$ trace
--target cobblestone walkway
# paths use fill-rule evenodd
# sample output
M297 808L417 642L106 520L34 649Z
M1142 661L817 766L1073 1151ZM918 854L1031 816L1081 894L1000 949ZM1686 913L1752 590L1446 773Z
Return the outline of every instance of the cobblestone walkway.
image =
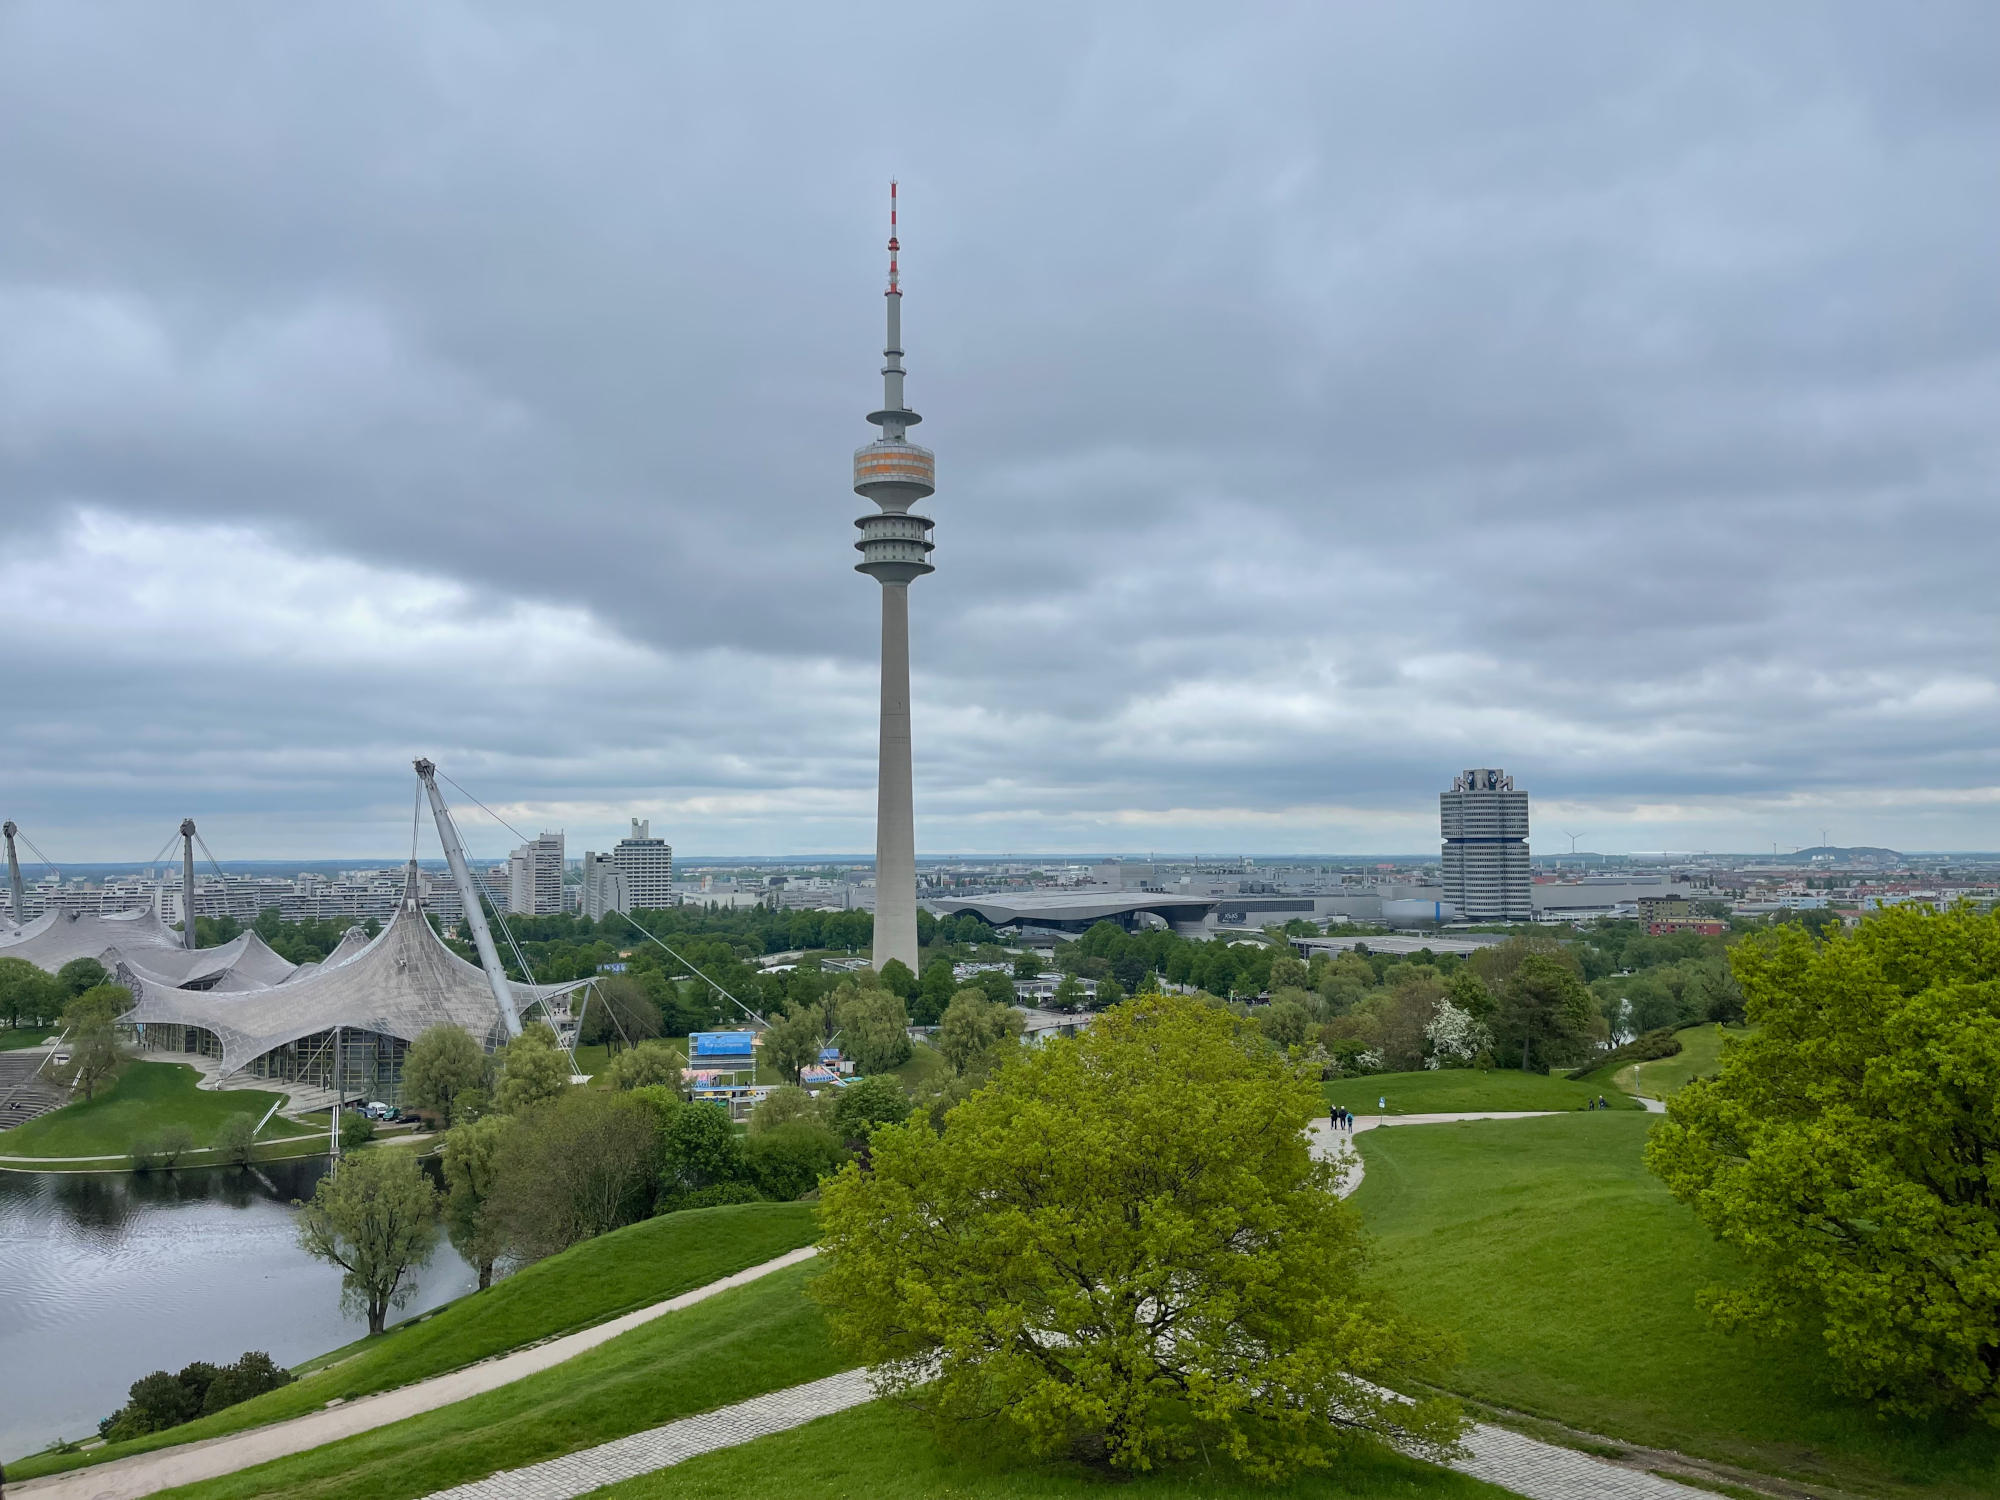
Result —
M773 1393L564 1456L435 1493L424 1500L575 1500L601 1487L635 1478L698 1456L788 1430L862 1404L874 1398L865 1371L856 1370ZM1446 1466L1533 1500L1697 1500L1710 1493L1487 1424L1477 1424L1464 1436L1465 1455Z
M1664 1479L1647 1472L1622 1467L1577 1451L1545 1443L1490 1424L1476 1424L1463 1441L1471 1456L1451 1461L1447 1467L1536 1500L1702 1500L1713 1492Z
M752 1441L862 1404L874 1398L865 1371L855 1370L762 1396L521 1469L503 1471L476 1482L437 1492L426 1500L569 1500L598 1488L658 1470L702 1454Z

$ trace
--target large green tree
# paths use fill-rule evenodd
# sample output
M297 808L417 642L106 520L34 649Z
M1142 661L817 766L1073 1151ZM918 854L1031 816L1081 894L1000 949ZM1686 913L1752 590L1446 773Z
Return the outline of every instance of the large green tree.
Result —
M959 1077L974 1078L982 1076L1013 1050L1022 1033L1025 1019L1012 1005L993 1000L980 989L960 989L944 1011L936 1041L937 1048Z
M825 1031L820 1007L816 1004L797 1004L772 1018L763 1035L761 1051L764 1060L783 1074L790 1083L796 1084L803 1069L815 1062L825 1041Z
M298 1224L300 1243L310 1256L341 1267L343 1306L365 1314L370 1335L382 1333L389 1309L405 1302L415 1291L414 1271L428 1262L436 1247L439 1197L410 1151L386 1149L359 1152L342 1160L337 1170L321 1179L310 1202L303 1204Z
M1746 1257L1742 1280L1707 1293L1706 1306L1726 1326L1778 1333L1800 1326L1817 1332L1827 1351L1830 1382L1894 1415L1965 1411L2000 1426L2000 1004L2000 914L1933 914L1906 906L1819 944L1795 925L1733 949L1733 962L1755 1033L1726 1047L1718 1077L1688 1084L1673 1095L1647 1149L1648 1165L1719 1237Z
M440 1154L445 1190L443 1213L445 1228L455 1249L477 1272L479 1290L490 1288L494 1266L506 1249L505 1231L491 1205L502 1144L515 1122L507 1116L490 1116L454 1126L446 1136Z
M26 960L16 957L0 957L0 1013L5 1013L9 1028L44 1024L56 1018L60 1013L66 995L54 978Z
M640 1041L614 1058L604 1073L606 1080L614 1090L629 1090L643 1087L662 1086L679 1093L685 1082L680 1054L669 1043L656 1039Z
M659 1176L660 1144L656 1115L635 1093L572 1088L553 1101L520 1117L498 1144L488 1210L510 1252L524 1260L538 1259L647 1216L652 1208Z
M440 1124L455 1123L454 1105L465 1092L486 1086L488 1064L479 1044L461 1027L448 1023L430 1027L412 1043L405 1057L401 1076L403 1101L414 1110L435 1118Z
M1582 1061L1605 1026L1597 1004L1572 965L1545 953L1529 952L1522 957L1502 985L1490 1024L1497 1054L1510 1063L1517 1052L1522 1070L1547 1072L1551 1067Z
M1032 1452L1138 1471L1209 1452L1271 1479L1332 1460L1357 1428L1386 1425L1435 1443L1457 1432L1454 1409L1434 1399L1404 1407L1377 1383L1424 1375L1447 1350L1439 1337L1404 1323L1365 1282L1366 1251L1357 1215L1335 1196L1336 1168L1312 1156L1307 1129L1324 1100L1241 1021L1223 1010L1176 997L1144 996L1106 1013L1088 1033L1013 1055L988 1086L953 1108L939 1134L921 1119L874 1130L870 1171L851 1166L821 1188L824 1274L813 1284L837 1337L923 1412L939 1437L983 1444L1011 1436Z
M520 1035L510 1040L501 1055L501 1076L494 1098L494 1107L502 1113L520 1114L561 1097L569 1089L570 1067L568 1056L562 1051L552 1030L540 1023L528 1025Z
M886 1072L910 1058L912 1047L908 1034L909 1018L904 1000L884 988L842 989L837 1010L838 1040L843 1052L863 1075Z
M64 1007L62 1018L70 1057L66 1075L71 1086L83 1090L86 1101L94 1096L94 1088L115 1074L122 1060L114 1030L116 1019L132 1007L131 992L120 985L100 984L71 998Z

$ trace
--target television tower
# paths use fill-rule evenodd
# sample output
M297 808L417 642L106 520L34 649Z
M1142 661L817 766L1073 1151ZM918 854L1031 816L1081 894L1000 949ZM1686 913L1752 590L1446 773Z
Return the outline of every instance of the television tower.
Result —
M880 438L854 451L854 490L880 509L855 521L861 532L858 569L882 584L879 768L873 961L878 973L890 959L899 959L914 973L920 968L916 917L909 669L908 585L930 571L932 521L910 509L934 493L934 454L904 436L922 418L904 404L897 226L897 186L892 180L883 405L866 419L881 428Z

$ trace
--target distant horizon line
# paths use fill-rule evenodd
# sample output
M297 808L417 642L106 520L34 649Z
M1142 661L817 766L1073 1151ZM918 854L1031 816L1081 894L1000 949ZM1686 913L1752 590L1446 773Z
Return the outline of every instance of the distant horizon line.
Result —
M1226 863L1241 860L1274 865L1329 863L1419 863L1439 860L1439 851L1383 851L1291 853L1250 852L1227 855L1176 853L1150 855L1031 852L1015 853L947 852L917 856L920 863L1099 864L1103 863L1162 864ZM1582 850L1530 854L1534 861L1560 863L1611 860L1636 860L1654 864L1699 860L1784 861L1818 848L1881 848L1885 846L1804 846L1787 852L1744 850L1599 852ZM873 867L873 855L855 853L742 854L675 854L675 866L836 864L860 868ZM251 868L300 869L311 866L390 869L407 865L410 856L328 855L225 859L217 862L224 871ZM22 873L57 871L131 871L174 868L178 859L139 861L78 860L60 865L22 860ZM1904 859L2000 859L2000 851L1968 849L1886 851ZM422 856L416 861L422 868L444 868L443 856ZM476 864L500 863L500 856L468 856Z

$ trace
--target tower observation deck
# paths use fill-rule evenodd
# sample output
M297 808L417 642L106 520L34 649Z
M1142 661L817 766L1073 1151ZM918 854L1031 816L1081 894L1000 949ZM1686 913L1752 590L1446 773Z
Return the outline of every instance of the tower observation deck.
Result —
M881 429L880 437L855 451L853 489L878 507L877 512L858 518L860 560L855 568L882 584L881 703L873 963L878 971L891 959L901 960L914 974L919 966L916 916L909 671L908 584L935 569L930 562L932 520L911 508L934 493L934 454L907 439L907 430L922 420L905 402L897 228L897 188L892 181L883 405L866 419Z

